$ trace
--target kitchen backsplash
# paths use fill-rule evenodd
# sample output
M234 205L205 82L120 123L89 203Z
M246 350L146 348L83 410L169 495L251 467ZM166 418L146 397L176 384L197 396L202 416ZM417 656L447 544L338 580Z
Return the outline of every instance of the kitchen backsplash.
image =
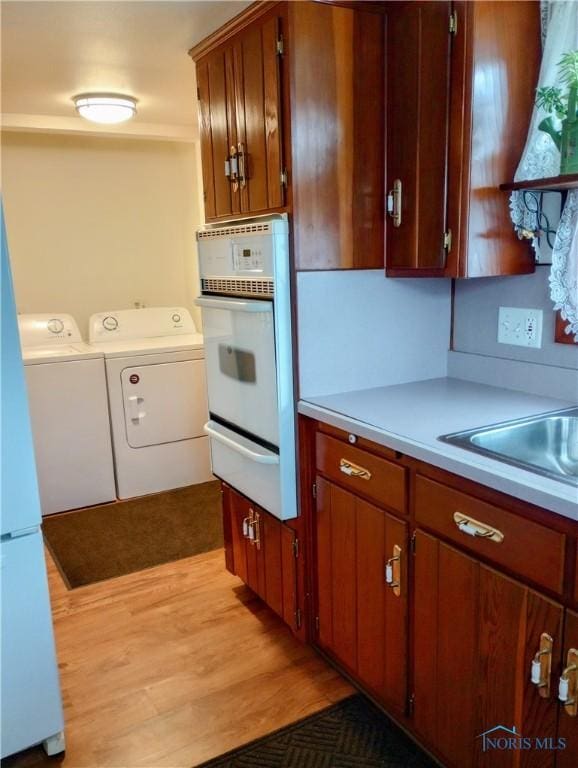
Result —
M301 399L312 396L395 384L445 376L447 372L447 357L451 318L451 281L436 279L385 279L382 269L356 272L346 271L303 272L297 274L297 296L299 335L299 378Z
M578 346L554 343L554 314L549 296L548 267L542 265L533 275L456 281L453 333L453 347L455 351L558 367L578 369ZM544 313L542 347L537 349L501 344L497 343L498 323L498 311L500 306L542 309Z

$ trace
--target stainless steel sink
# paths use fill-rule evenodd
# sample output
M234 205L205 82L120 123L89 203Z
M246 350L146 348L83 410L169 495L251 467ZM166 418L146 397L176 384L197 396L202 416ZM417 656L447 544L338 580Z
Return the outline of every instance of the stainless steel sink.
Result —
M440 440L501 461L578 487L578 406L560 411L441 436Z

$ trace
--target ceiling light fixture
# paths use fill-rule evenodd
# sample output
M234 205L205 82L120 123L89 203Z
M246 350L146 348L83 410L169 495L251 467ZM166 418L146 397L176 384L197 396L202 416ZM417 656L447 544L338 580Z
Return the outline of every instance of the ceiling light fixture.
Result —
M78 113L86 119L97 123L106 124L112 124L124 122L132 118L136 113L136 106L137 100L132 97L118 94L100 93L91 93L89 94L81 94L73 98L74 105Z

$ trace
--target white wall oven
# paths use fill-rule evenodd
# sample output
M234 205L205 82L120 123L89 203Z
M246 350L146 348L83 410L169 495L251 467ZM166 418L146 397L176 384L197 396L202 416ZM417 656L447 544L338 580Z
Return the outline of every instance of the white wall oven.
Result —
M205 428L210 438L213 473L280 519L290 519L297 515L296 486L295 426L289 263L288 222L285 215L230 225L210 227L198 232L201 294L195 303L202 308L210 419Z

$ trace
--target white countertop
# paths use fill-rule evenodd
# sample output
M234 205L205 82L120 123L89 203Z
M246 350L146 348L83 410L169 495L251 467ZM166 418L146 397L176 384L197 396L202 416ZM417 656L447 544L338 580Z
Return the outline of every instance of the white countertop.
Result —
M442 442L437 439L440 435L466 430L571 407L576 403L450 378L443 378L309 398L298 402L299 413L324 422L497 490L578 521L578 488Z

